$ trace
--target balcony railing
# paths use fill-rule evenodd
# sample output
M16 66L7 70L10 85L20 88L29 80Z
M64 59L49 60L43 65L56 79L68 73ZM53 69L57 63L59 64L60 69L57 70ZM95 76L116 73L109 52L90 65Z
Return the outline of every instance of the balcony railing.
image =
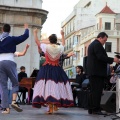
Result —
M109 36L119 36L120 38L120 31L114 30L104 30L104 33L105 31L108 35ZM99 30L95 31L95 34L96 36L102 31Z
M83 37L82 37L80 41L81 41L80 44L81 44L93 38L97 38L95 37L102 31L99 30L95 30L97 31L94 31L87 35ZM114 37L120 38L120 31L114 30L105 30L103 31L107 33L110 38L111 36Z
M80 65L80 59L76 59L78 60L73 60L73 66L77 66Z

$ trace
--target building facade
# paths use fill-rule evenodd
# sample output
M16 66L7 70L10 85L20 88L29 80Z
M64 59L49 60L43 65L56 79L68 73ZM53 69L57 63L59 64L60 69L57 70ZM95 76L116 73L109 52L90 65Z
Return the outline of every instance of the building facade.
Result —
M108 38L107 42L105 43L104 47L109 57L114 57L114 52L120 52L120 29L119 27L120 23L119 18L119 14L117 14L110 9L111 8L106 5L97 15L96 13L96 24L92 26L87 27L79 30L80 40L77 44L78 45L75 45L73 49L76 51L76 54L80 54L80 57L73 61L73 65L75 66L79 64L82 65L83 65L83 61L84 57L88 56L87 55L87 52L89 44L94 40L95 40L98 34L103 31L107 33L109 37ZM86 34L85 35L85 36L82 35Z
M62 27L64 30L66 34L69 34L65 31L68 31L69 27L68 26L72 19L73 17L74 19L74 21L72 26L74 26L74 33L69 35L69 37L72 37L72 44L73 46L67 50L65 49L65 53L67 53L72 50L75 51L76 56L75 60L74 58L69 58L72 59L70 63L69 60L69 59L65 61L64 65L64 69L70 78L73 77L74 79L75 75L75 67L78 65L83 65L83 60L86 55L87 57L87 49L89 45L96 37L99 32L104 31L109 35L109 37L108 41L105 46L108 51L107 51L109 56L113 56L115 51L119 51L117 46L119 46L119 32L120 25L119 22L120 18L119 14L120 8L117 2L120 2L120 1L114 0L116 1L110 0L103 0L105 1L97 0L97 3L96 0L80 0L75 6L72 13L62 22ZM109 10L113 12L113 14L109 13L100 13L101 9L103 12L103 8L106 9L105 6L107 1L107 7L110 6ZM69 46L69 41L71 40L66 37L65 39L66 41L66 46ZM110 51L110 47L111 45L111 49ZM108 27L109 25L109 28L105 28ZM118 35L114 35L117 34L118 34Z
M30 49L29 47L28 51L25 56L19 58L15 58L15 60L17 64L17 69L19 73L19 71L20 66L25 66L26 68L26 73L27 73L29 77L30 75L35 68L39 69L39 63L40 55L38 54L37 47L34 41L33 34L33 30L34 28L38 28L39 30L38 34L40 39L41 32L42 26L46 19L47 19L47 15L48 13L47 11L42 9L42 0L0 0L0 30L4 23L7 23L11 25L11 31L10 35L16 36L20 35L24 33L24 23L28 23L29 25L29 32L30 34L28 39L23 43L17 46L17 51L23 51L24 47L25 49L26 44L30 44Z

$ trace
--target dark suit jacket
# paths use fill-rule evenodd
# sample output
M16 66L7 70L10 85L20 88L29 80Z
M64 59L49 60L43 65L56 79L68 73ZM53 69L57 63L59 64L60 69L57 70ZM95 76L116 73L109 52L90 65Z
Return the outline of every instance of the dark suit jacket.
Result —
M95 76L106 77L107 75L107 63L112 64L113 62L113 58L108 57L106 52L104 48L101 43L97 40L95 40L89 45L88 50L88 54L87 63L88 75L91 76Z
M82 83L86 78L85 74L81 73L82 74L77 74L76 77L76 81L74 81L80 85L76 87L82 88L80 87L82 87Z
M23 79L21 78L27 78L27 74L24 72L20 72L18 75L18 80L19 82Z

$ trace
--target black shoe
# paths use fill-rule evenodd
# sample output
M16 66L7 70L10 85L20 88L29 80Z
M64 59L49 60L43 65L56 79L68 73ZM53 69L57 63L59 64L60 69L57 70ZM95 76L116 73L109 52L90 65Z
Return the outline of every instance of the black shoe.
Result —
M106 114L100 111L95 112L94 110L92 113L92 114L101 115L106 115Z
M23 105L27 104L23 101L19 104Z
M93 110L92 112L92 109L88 109L88 114L92 114Z

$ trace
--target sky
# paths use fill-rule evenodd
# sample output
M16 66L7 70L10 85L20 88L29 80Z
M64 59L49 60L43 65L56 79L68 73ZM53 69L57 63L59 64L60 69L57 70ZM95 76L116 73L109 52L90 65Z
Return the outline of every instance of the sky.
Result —
M60 37L61 23L64 20L68 17L73 10L74 6L80 1L78 0L43 0L42 9L47 10L49 12L47 17L48 17L45 23L43 24L42 33L47 33L48 37L51 34L57 34L58 37Z

